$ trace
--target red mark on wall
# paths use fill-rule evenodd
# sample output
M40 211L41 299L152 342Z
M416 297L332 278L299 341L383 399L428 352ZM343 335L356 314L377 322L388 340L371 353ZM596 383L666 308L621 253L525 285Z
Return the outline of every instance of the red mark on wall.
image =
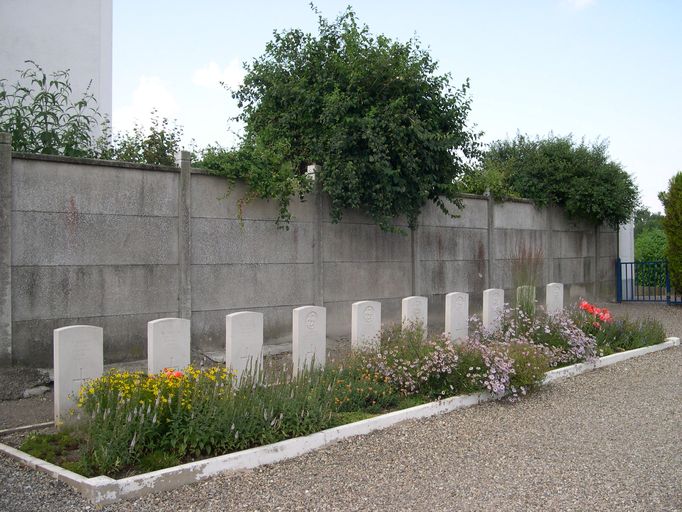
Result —
M78 227L79 221L79 213L78 209L76 205L75 199L72 195L69 200L69 204L67 208L66 217L66 227L69 234L73 236L76 232Z

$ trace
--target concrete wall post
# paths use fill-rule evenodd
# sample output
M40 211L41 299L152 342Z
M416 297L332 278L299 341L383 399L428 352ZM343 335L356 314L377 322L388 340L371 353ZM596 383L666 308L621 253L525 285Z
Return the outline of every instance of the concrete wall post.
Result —
M191 320L192 308L191 281L191 159L189 151L182 151L180 158L180 176L178 186L178 298L179 317Z
M548 205L546 209L546 241L545 260L546 264L545 279L545 285L554 282L554 267L553 240L552 213L551 206Z
M308 174L312 176L314 180L314 193L313 191L315 209L313 233L313 297L315 306L324 306L324 272L322 242L323 240L322 230L323 214L323 195L320 175L322 166L314 164L307 167Z
M410 230L411 246L411 285L412 295L416 296L420 294L423 287L421 284L420 259L421 250L420 243L420 238L419 227L418 224L415 228Z
M7 133L0 133L0 366L10 366L12 362L12 293L11 272L12 206L12 171L11 135Z
M487 230L488 251L487 258L487 268L485 289L493 288L496 284L494 281L495 241L494 231L495 225L495 220L494 216L495 212L495 204L491 193L488 190L485 195L487 196L487 214L488 212L487 221L488 221Z

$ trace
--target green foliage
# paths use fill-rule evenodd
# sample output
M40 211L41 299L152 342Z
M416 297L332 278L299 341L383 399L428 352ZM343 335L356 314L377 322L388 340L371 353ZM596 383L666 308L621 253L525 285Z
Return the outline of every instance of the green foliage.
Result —
M57 71L49 75L34 61L26 61L29 66L20 73L20 79L14 84L8 85L6 80L0 80L0 131L12 134L12 147L14 151L33 153L115 160L146 164L174 166L176 153L180 150L183 129L166 118L159 119L157 110L152 110L149 130L136 123L131 132L117 133L112 137L110 123L99 113L96 99L87 89L76 101L72 100L73 93L70 81L69 70ZM99 128L103 134L97 139L93 135Z
M515 139L494 142L484 155L481 168L463 181L468 192L481 194L488 190L497 199L520 196L530 199L540 208L553 204L563 207L571 218L587 220L597 224L606 223L614 227L625 222L631 217L638 202L638 191L630 176L623 170L622 166L609 159L606 142L578 143L569 136L564 137L550 136L545 139L533 139L519 134Z
M582 329L596 339L597 349L601 355L605 355L644 347L659 344L665 341L666 333L661 323L656 319L630 320L626 318L595 324L591 318L583 313L575 313L576 321Z
M665 232L659 228L653 228L643 231L635 240L635 259L638 261L659 261L665 259L667 244L667 238Z
M239 200L238 205L240 219L244 208L254 198L277 199L279 206L279 210L276 222L279 226L288 228L287 222L292 218L288 209L291 197L297 197L302 200L306 194L311 191L313 182L306 176L296 172L293 165L282 157L283 153L281 143L274 143L271 147L264 144L243 144L239 150L227 150L218 146L209 146L202 151L199 161L195 162L196 167L203 168L214 174L224 176L232 182L240 178L250 187L247 195Z
M636 238L644 232L650 229L662 229L662 223L664 216L660 214L650 212L647 208L643 207L644 208L638 208L634 213L634 234Z
M435 202L445 213L450 213L443 197L460 206L458 181L469 169L468 160L477 155L477 136L466 129L471 100L467 96L468 82L453 90L450 75L436 75L437 65L417 41L396 42L383 35L373 36L366 26L360 25L354 12L349 8L332 23L319 16L319 36L298 30L275 32L263 55L247 65L244 83L233 95L243 110L239 117L245 124L245 134L238 151L224 151L217 166L213 154L207 167L231 177L240 176L248 182L255 197L274 198L280 203L280 220L288 220L289 197L311 190L311 178L306 173L307 165L315 163L322 166L319 176L321 189L329 194L331 220L339 222L346 207L365 210L383 229L393 230L396 217L404 215L411 226L415 225L418 214L428 200Z
M666 258L667 240L665 233L661 228L651 228L643 232L635 238L635 261L648 262L661 261ZM641 286L647 286L666 287L666 274L664 265L662 263L657 265L638 265L635 276L636 283Z
M679 172L670 179L668 190L660 195L665 211L665 217L663 220L663 225L667 238L668 243L666 252L671 282L672 286L678 291L682 291L682 172Z
M175 123L171 123L166 117L159 118L158 111L154 108L150 114L150 124L148 129L136 122L132 131L116 133L112 138L107 125L105 135L97 140L97 158L153 165L176 166L176 155L181 149L181 144L183 133L183 128Z
M77 434L73 430L65 429L55 433L31 433L25 438L20 447L21 450L33 456L51 463L59 465L77 473L84 474L86 473L84 469L78 460L78 452L80 440Z
M69 70L57 71L49 75L36 63L28 60L28 67L20 72L20 78L15 84L9 85L6 80L0 80L0 132L11 133L13 150L22 152L83 157L92 157L95 153L95 140L92 134L103 118L97 109L97 101L88 89L75 101L72 100L72 88L70 83Z
M139 463L139 467L142 472L150 472L178 465L182 462L175 454L160 450L156 450L142 456Z

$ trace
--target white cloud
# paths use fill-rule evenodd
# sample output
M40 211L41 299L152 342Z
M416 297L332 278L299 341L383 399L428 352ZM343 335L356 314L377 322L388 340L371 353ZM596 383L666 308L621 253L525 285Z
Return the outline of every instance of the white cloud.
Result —
M568 4L577 10L581 10L591 5L596 1L594 0L566 0Z
M239 59L234 59L223 68L213 61L209 62L207 66L194 71L192 81L196 85L209 88L221 88L221 82L231 88L236 88L242 83L245 73Z
M153 109L157 109L159 117L174 119L178 112L178 104L173 94L165 83L157 76L142 76L132 94L132 102L128 105L113 110L112 123L115 131L126 131L132 129L136 122L146 127L150 119L150 114Z

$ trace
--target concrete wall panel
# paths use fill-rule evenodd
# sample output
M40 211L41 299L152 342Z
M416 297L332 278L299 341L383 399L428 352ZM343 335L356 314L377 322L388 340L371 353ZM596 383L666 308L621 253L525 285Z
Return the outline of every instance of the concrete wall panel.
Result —
M611 257L615 258L617 254L617 233L613 231L608 232L599 232L599 257Z
M495 210L494 214L495 224L495 228L507 229L540 230L546 229L547 225L547 215L545 211L537 208L533 204L518 202L506 202L504 203L495 203Z
M523 230L497 229L494 234L494 258L499 259L511 259L518 258L524 249L532 253L540 250L543 257L547 255L546 247L546 232L539 230Z
M323 223L322 227L323 233L323 239L322 246L324 262L343 262L355 261L359 262L368 261L375 262L384 261L388 262L403 261L411 261L411 242L409 233L405 234L383 232L378 226L369 224L349 224L343 223L337 224Z
M177 218L167 217L147 217L59 213L15 212L12 220L13 224L12 243L13 247L12 260L13 265L106 265L129 264L176 264L178 256L177 231Z
M192 265L192 311L238 309L247 309L258 307L287 305L292 307L311 304L313 299L312 280L312 264L237 264L233 265Z
M441 228L428 226L420 227L418 233L419 239L420 261L445 260L463 260L486 259L488 251L488 241L487 230L477 229L467 229Z
M456 218L443 214L439 207L429 201L425 206L420 216L420 226L449 227L455 228L459 227L470 228L487 229L488 221L487 213L488 203L486 199L463 198L464 209L459 209L448 201L446 201L449 211L457 216Z
M594 257L594 237L593 233L581 231L553 231L551 236L553 254L563 258Z
M372 300L379 300L385 298L405 297L411 295L411 262L339 262L335 263L324 263L324 290L325 302Z
M14 317L15 321L42 319L74 318L86 316L104 316L177 311L177 269L175 265L124 265L118 266L94 265L90 266L40 266L14 267L12 271Z
M445 294L453 291L472 292L482 291L484 286L485 278L485 265L481 265L481 262L477 260L462 260L458 261L438 260L424 261L420 262L421 270L422 284L419 293L428 295L439 294Z
M239 219L239 202L246 197L248 190L247 186L242 182L231 184L223 177L192 173L192 206L191 213L192 217ZM253 199L242 207L242 220L264 220L273 221L277 216L279 208L277 201L271 200ZM305 222L311 222L314 217L314 205L311 200L301 201L296 198L292 198L289 209L292 214L294 221Z
M312 251L312 235L313 225L309 223L292 223L288 231L277 229L272 221L245 221L241 224L238 220L209 218L193 218L192 223L192 264L273 263L311 263L313 258Z
M565 284L582 283L590 282L593 278L593 258L562 258L554 260L554 276L555 282L561 282Z
M65 212L73 216L84 214L94 214L152 216L177 216L177 190L179 173L160 171L132 169L47 161L15 159L13 163L13 173L14 211Z

